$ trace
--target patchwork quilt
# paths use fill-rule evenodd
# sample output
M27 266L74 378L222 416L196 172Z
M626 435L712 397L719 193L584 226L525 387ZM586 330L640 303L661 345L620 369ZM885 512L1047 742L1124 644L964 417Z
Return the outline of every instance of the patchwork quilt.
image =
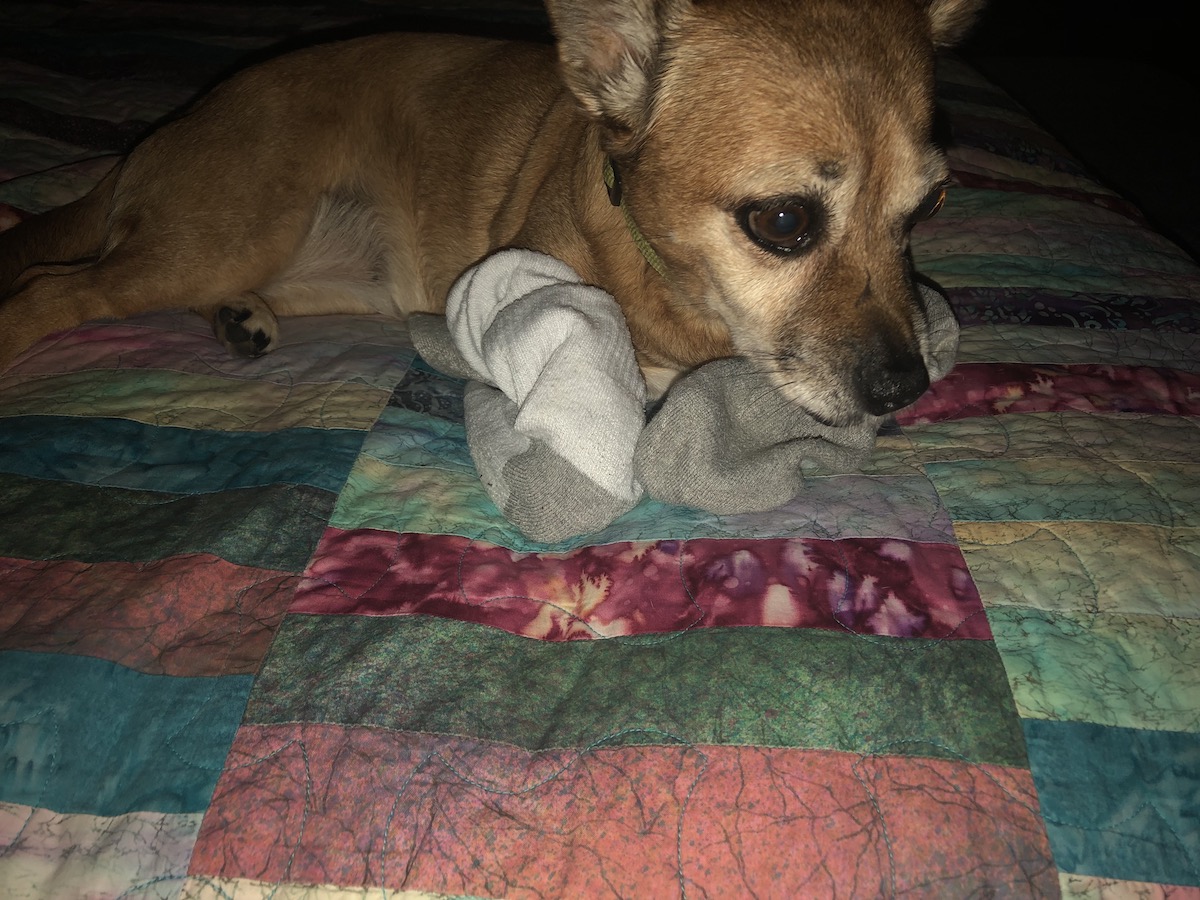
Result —
M273 898L1200 897L1200 269L974 70L951 58L939 70L955 181L943 212L914 233L917 266L944 288L964 328L958 366L883 434L864 473L811 478L802 496L772 513L720 517L646 501L601 533L551 547L525 541L488 502L465 447L461 382L437 373L413 351L403 324L374 317L287 319L281 348L261 360L230 359L199 318L179 312L86 326L47 338L0 377L0 896L16 898ZM233 66L281 40L391 18L398 3L33 2L0 6L0 220L6 225L80 195L150 126ZM536 3L429 4L439 15L534 32L543 22Z

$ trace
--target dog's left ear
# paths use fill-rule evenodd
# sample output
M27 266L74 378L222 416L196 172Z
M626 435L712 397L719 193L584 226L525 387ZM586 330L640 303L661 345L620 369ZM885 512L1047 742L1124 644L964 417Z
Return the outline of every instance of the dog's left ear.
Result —
M934 46L938 48L950 47L960 42L972 27L985 4L985 0L924 0L927 10Z
M647 121L665 32L691 5L691 0L547 0L546 6L558 43L559 58L564 80L585 111L603 126L606 151L618 155L636 144Z

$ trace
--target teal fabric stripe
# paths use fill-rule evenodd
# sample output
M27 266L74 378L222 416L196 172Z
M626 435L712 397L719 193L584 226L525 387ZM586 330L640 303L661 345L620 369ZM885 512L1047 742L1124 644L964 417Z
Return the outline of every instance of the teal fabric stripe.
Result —
M303 484L334 492L340 489L362 443L365 432L352 430L297 428L265 433L226 432L149 425L127 419L44 416L18 416L4 420L0 432L0 471L42 479L153 490L171 493L203 493L273 484Z
M28 559L68 558L84 562L152 560L189 553L210 553L236 564L296 573L304 569L325 527L337 494L301 485L278 485L199 495L178 495L39 480L0 473L0 521L7 526L0 530L0 555Z
M114 816L136 811L184 813L206 809L243 712L252 681L250 676L178 678L143 674L110 662L86 657L13 651L0 654L0 800L69 813Z
M1024 720L1023 724L1030 760L1055 861L1060 871L1126 880L1200 886L1200 734L1154 731L1042 720Z

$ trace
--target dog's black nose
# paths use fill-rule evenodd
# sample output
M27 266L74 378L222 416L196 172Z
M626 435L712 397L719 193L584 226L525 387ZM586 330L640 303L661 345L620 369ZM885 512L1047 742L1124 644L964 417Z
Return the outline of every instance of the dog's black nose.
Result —
M922 357L917 353L909 351L885 353L881 364L878 356L870 357L858 366L855 372L855 385L862 405L872 415L883 416L896 411L916 401L929 387L929 376Z

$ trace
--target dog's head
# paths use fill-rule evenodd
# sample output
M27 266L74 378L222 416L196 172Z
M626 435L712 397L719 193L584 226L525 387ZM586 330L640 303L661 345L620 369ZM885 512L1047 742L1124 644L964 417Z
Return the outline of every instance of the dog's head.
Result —
M665 263L674 304L727 330L733 350L754 360L791 399L824 421L839 425L890 412L913 402L929 385L921 351L924 316L908 253L910 228L939 208L949 170L932 137L935 49L955 42L971 25L981 0L554 0L548 4L558 37L563 76L583 107L599 124L603 148L617 164L629 213Z

